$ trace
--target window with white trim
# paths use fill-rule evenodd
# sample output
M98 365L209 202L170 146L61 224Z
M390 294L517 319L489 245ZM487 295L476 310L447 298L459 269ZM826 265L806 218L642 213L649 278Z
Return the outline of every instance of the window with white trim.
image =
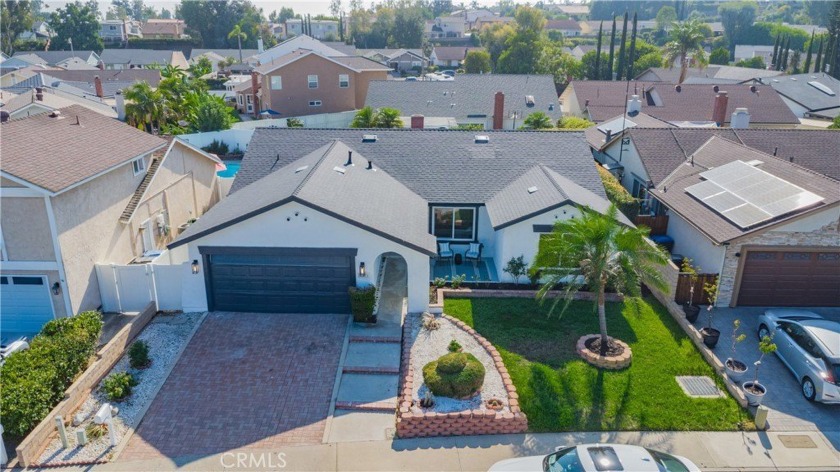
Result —
M308 75L308 88L313 89L317 89L318 87L318 75Z
M339 74L339 87L342 88L349 88L349 83L350 79L348 74Z
M252 102L252 95L248 94L247 96L246 94L246 102L250 105Z
M280 76L271 76L270 81L270 85L272 90L281 90L282 88L282 77Z
M448 240L471 241L475 240L476 207L433 207L432 232L438 239Z
M318 107L322 106L322 101L320 100L310 100L309 102L309 106L312 107Z
M241 94L237 96L239 105L241 106L244 105L244 101L243 94L242 96Z
M145 160L141 157L136 159L132 161L132 167L133 173L135 176L139 174L145 172L146 168Z

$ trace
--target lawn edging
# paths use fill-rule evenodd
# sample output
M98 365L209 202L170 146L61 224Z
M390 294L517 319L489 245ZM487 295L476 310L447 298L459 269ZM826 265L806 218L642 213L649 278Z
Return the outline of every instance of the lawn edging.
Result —
M441 316L473 337L487 352L492 358L496 368L501 376L508 396L510 412L499 412L491 410L475 410L445 413L429 412L415 413L411 411L413 399L414 374L410 359L412 346L404 341L411 338L411 323L403 323L403 341L401 358L400 397L399 407L397 411L396 430L398 438L408 438L442 436L501 434L524 433L528 428L527 416L520 409L516 389L498 351L493 345L471 327L462 321L442 313Z
M76 409L80 406L95 387L111 370L122 357L128 347L157 313L156 305L150 302L142 311L125 326L104 346L96 354L96 360L66 389L64 399L50 411L47 415L21 442L16 448L17 462L24 467L32 466L57 433L55 421L56 416L61 416L66 422Z
M459 289L443 288L437 290L437 303L429 305L429 312L435 314L439 314L443 313L443 308L446 297L456 298L535 298L538 294L537 290L482 289L461 288ZM591 292L578 291L574 295L574 300L594 301L598 295ZM620 302L624 300L624 296L616 293L605 293L606 301L611 302ZM546 296L550 298L563 296L565 292L559 291L549 291Z
M677 323L692 341L696 348L707 362L712 366L715 371L722 380L726 388L733 397L745 410L750 411L747 399L739 386L728 377L725 373L725 368L716 355L704 344L702 336L699 331L686 319L681 306L677 304L673 297L653 287L648 287L653 295L666 309Z

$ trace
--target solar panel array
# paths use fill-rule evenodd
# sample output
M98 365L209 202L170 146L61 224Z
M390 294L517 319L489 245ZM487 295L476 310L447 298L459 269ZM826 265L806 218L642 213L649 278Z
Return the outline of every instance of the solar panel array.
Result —
M825 199L819 196L742 161L738 160L704 172L700 174L704 181L686 188L686 192L702 202L741 228L748 228L772 219L806 208Z

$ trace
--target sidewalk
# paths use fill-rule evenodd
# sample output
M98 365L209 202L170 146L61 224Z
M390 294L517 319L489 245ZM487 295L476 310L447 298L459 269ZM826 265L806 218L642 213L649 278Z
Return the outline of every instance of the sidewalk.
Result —
M616 442L637 444L688 457L705 471L840 471L840 456L819 432L747 432L621 432L617 433L563 433L416 439L408 440L351 442L284 448L280 450L239 450L217 455L153 461L112 463L91 468L98 471L137 471L182 469L201 471L243 470L368 471L385 470L418 471L438 470L457 471L485 471L498 460L520 456L548 454L557 446L596 442ZM70 471L91 470L85 467L60 469Z

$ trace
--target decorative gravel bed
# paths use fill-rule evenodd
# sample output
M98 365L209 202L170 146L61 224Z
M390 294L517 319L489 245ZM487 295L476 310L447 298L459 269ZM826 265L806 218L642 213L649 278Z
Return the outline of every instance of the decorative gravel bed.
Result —
M411 362L414 374L413 391L416 406L411 409L415 412L428 411L442 413L476 410L486 410L485 401L492 398L501 400L504 405L501 412L509 412L508 396L502 379L491 356L472 335L461 329L445 318L439 316L440 329L429 331L422 328L422 317L418 315L409 315L405 322L411 324ZM419 408L419 400L425 396L428 390L423 380L422 370L425 365L448 353L448 347L453 338L461 345L464 352L474 355L485 367L486 373L483 386L478 394L472 398L463 400L436 396L433 407L429 409Z
M173 315L157 315L136 338L149 344L149 353L152 363L148 368L140 370L130 368L127 352L112 369L111 373L129 371L139 382L128 398L120 402L110 402L112 406L119 409L113 420L118 442L122 440L128 429L137 425L148 404L150 404L185 343L197 324L202 319L203 313L180 313ZM88 438L88 443L80 448L75 446L77 430L83 430L92 423L94 414L98 411L102 404L109 402L105 395L97 387L75 413L73 418L65 418L65 422L71 421L71 425L66 428L70 448L65 450L57 436L49 445L39 459L41 465L57 465L64 462L83 462L109 460L112 450L107 433L96 439ZM73 426L74 418L84 418L78 426Z

